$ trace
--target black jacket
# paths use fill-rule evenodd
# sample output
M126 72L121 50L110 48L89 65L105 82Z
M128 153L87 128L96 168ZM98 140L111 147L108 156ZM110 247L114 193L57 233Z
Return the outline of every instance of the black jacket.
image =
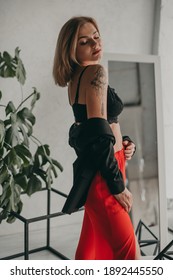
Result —
M69 214L77 210L85 204L89 187L97 171L100 171L101 174L106 181L111 193L116 194L121 193L125 188L123 180L122 174L118 167L118 164L114 156L114 151L113 146L115 143L115 138L110 127L108 122L104 119L100 118L92 118L79 125L75 124L72 125L69 131L69 142L70 146L74 148L76 152L77 156L76 160L73 164L73 185L65 203L62 210L63 213L67 213Z

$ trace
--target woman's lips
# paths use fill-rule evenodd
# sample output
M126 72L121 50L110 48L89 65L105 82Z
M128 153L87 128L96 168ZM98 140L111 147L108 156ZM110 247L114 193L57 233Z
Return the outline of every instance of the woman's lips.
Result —
M94 53L93 51L93 55L96 55L100 53L101 51L101 49L96 50Z

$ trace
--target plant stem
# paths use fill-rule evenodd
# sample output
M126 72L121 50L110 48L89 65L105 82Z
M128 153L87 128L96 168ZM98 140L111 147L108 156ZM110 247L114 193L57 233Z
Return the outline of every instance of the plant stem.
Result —
M24 97L23 92L23 88L21 84L20 83L21 95L21 102L23 102L23 95Z
M21 102L15 111L16 113L18 110L22 105L24 103L32 96L36 93L34 92L32 93L26 98Z
M39 145L33 140L33 139L34 139L42 146L43 146L43 145L40 140L36 137L32 135L29 137L33 138L32 140L34 141L33 142L37 145Z

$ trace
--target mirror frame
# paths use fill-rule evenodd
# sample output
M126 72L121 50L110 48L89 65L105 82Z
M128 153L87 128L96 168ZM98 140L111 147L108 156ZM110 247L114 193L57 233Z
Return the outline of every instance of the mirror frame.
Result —
M154 74L155 82L154 80L155 88L156 110L156 116L157 124L156 122L157 134L157 145L158 167L158 172L159 190L158 196L159 206L159 228L160 250L162 250L167 244L168 240L167 227L168 229L167 214L167 208L166 191L165 168L164 138L163 115L162 100L161 81L160 60L159 56L155 55L142 55L107 53L103 53L102 63L108 71L108 62L111 61L125 62L144 63L152 63L154 67Z

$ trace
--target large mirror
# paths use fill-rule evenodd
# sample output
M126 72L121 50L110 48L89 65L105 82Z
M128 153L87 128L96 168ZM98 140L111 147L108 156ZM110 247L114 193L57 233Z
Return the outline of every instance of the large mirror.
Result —
M133 194L134 200L133 207L131 213L131 218L136 231L140 221L157 237L160 243L160 250L165 246L167 239L166 200L164 161L163 126L161 94L160 69L159 57L151 55L142 56L132 55L124 55L105 53L103 57L103 63L108 70L109 85L113 87L124 103L124 109L119 118L122 134L130 136L136 144L136 153L132 160L128 162L126 170L127 174L127 186ZM148 246L144 254L153 255L153 248Z

